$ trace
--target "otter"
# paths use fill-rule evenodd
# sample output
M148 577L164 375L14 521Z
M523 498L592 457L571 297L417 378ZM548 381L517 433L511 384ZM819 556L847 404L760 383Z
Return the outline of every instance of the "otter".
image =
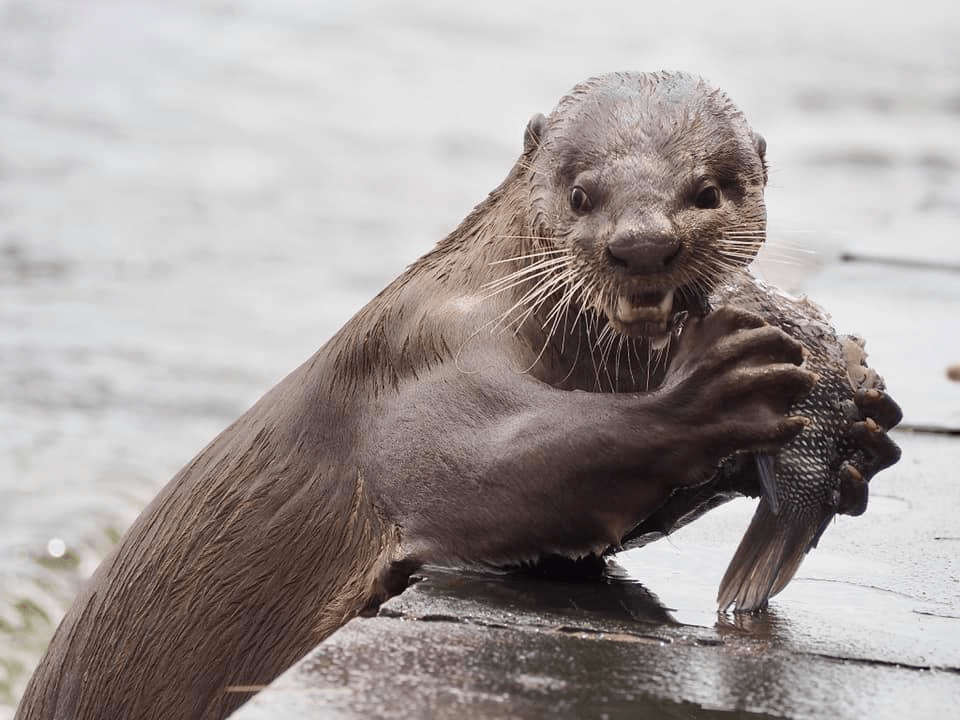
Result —
M555 558L590 560L688 521L731 493L757 487L748 463L734 462L745 453L777 450L807 424L789 408L815 385L798 342L752 313L725 306L708 311L705 299L727 273L748 264L764 240L765 144L726 95L693 75L663 72L610 74L579 83L547 117L535 115L526 128L521 155L506 178L453 232L392 282L315 353L209 444L161 490L94 574L66 615L26 690L16 718L222 718L350 618L374 611L384 599L401 591L421 564L529 566Z

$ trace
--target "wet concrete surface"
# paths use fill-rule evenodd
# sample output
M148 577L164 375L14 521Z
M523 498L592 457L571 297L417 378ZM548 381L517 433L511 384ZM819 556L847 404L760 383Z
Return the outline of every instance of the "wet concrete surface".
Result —
M890 391L905 409L906 427L960 432L960 384L948 378L948 368L959 360L958 333L960 329L960 248L955 241L951 246L909 262L891 264L868 259L862 254L832 265L810 279L806 286L808 294L829 309L836 327L858 334L867 339L868 362L882 370ZM897 251L878 243L877 251Z

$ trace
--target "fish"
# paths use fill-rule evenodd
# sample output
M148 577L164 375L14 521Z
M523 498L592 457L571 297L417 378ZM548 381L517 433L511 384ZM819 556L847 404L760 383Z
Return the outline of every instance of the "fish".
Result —
M853 472L864 462L863 451L852 444L847 433L861 417L854 398L858 390L885 390L883 378L866 364L865 342L857 336L837 334L826 311L805 297L794 297L743 272L715 290L709 301L711 305L728 304L754 312L771 324L778 326L805 346L805 366L820 378L811 392L792 406L790 413L807 417L810 425L775 453L754 453L762 493L758 506L719 585L717 600L720 611L753 612L766 608L771 597L782 591L794 576L807 553L814 548L840 508L842 472Z

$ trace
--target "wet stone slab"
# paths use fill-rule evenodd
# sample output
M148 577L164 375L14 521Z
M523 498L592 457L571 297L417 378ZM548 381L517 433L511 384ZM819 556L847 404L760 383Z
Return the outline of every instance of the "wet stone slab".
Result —
M770 612L755 616L716 615L714 600L717 584L754 507L752 501L733 502L659 543L618 556L616 569L625 579L579 584L430 568L408 591L384 604L377 618L353 620L233 715L239 720L283 718L449 717L478 718L607 717L725 718L729 717L854 718L948 717L960 704L960 534L954 513L960 505L960 485L950 480L960 460L960 439L900 432L906 460L878 479L867 516L839 519L805 561L793 583L773 601Z

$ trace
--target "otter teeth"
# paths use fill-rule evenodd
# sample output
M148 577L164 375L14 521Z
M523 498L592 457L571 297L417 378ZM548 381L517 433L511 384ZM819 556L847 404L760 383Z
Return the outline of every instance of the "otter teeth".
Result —
M626 297L622 296L618 299L616 313L618 319L626 324L642 321L662 322L668 320L673 304L674 290L668 290L663 295L662 299L655 305L641 305L635 304Z
M656 351L661 351L666 347L671 337L670 334L664 334L659 336L651 337L649 341L652 349Z

